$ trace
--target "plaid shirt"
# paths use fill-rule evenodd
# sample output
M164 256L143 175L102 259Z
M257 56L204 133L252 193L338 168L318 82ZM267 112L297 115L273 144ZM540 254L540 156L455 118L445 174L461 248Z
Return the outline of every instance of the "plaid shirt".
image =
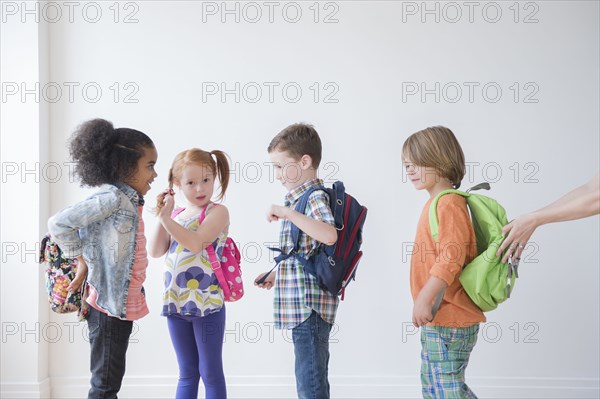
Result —
M282 261L278 268L275 280L274 309L275 327L279 329L286 328L294 328L308 318L314 309L328 324L333 324L339 302L338 297L333 295L319 287L314 276L304 272L304 268L294 256ZM312 193L309 198L304 214L314 219L335 226L334 218L330 209L328 196L324 191L320 190ZM323 185L323 180L315 179L306 182L300 186L292 190L286 195L285 206L294 208L303 194L310 188ZM298 254L307 258L320 249L320 243L300 230ZM280 238L280 247L286 254L294 248L291 233L291 222L284 219L281 223Z

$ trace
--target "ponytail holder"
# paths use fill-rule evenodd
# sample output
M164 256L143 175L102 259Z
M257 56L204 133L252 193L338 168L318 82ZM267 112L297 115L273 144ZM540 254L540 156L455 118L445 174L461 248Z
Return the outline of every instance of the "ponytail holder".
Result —
M125 146L121 144L116 143L112 146L115 147L123 149L130 151L136 151L136 150Z

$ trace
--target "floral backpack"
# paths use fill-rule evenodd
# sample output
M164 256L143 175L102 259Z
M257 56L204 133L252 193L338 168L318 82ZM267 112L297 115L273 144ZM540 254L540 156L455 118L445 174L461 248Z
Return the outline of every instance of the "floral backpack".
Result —
M215 275L223 291L225 302L237 302L244 294L243 281L241 275L241 255L234 241L231 237L227 237L226 241L224 245L222 254L220 260L216 251L216 242L206 247L207 252ZM205 207L198 219L200 225L205 218L207 207ZM172 219L186 209L184 208L178 208L172 212ZM213 204L216 206L219 204Z
M39 260L41 264L45 264L46 284L49 302L53 311L57 313L66 313L77 312L80 319L84 317L88 310L87 303L83 300L86 283L84 282L81 288L75 292L69 293L67 288L75 277L77 270L77 260L73 258L66 258L59 246L51 238L49 234L42 239L40 249L40 256Z

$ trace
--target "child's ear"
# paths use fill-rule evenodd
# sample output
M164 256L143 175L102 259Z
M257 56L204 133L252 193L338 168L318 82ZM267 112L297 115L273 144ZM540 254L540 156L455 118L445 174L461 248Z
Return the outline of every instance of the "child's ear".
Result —
M302 170L306 170L312 168L312 164L313 164L311 155L305 154L300 159L300 165L302 169Z

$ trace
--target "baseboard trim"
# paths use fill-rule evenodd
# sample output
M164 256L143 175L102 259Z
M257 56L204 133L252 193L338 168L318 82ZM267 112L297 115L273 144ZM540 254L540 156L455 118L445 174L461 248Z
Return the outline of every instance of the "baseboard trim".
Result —
M0 383L0 398L4 399L6 398L14 399L30 399L34 398L38 399L51 398L51 382L49 378L47 378L42 381L33 383L29 382L21 382L5 383L4 381Z
M482 398L600 398L600 379L550 378L507 378L471 377L467 380L472 389ZM418 376L381 377L377 376L330 376L332 397L349 399L370 398L420 398L420 384ZM86 396L89 385L89 377L74 377L70 378L51 378L38 383L0 383L1 397L6 399L43 398L80 398ZM295 383L293 376L233 376L227 378L229 399L279 398L296 398ZM176 376L126 376L119 397L123 399L130 398L142 398L154 399L175 397Z

